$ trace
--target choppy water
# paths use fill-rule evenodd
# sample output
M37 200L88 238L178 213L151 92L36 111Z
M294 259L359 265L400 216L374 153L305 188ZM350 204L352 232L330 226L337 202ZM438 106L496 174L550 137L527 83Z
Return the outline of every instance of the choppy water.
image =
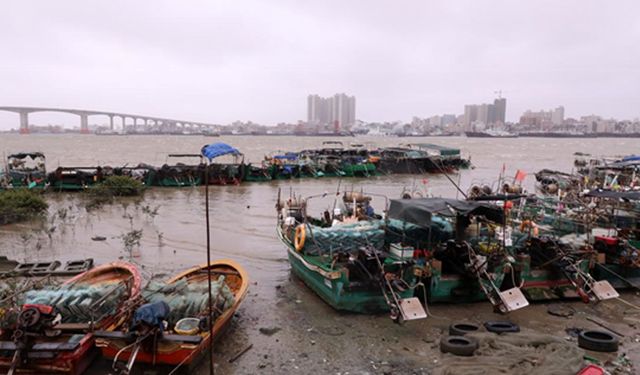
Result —
M144 266L147 275L173 272L205 261L204 187L179 189L159 188L148 191L142 201L125 200L91 212L84 210L85 201L81 194L49 194L50 216L49 221L0 227L0 254L23 260L41 260L92 257L99 263L130 257L123 247L122 235L132 230L142 230L143 235L140 247L134 250L134 261ZM251 324L239 322L234 332L259 346L266 343L257 333L244 330L259 324L284 323L279 311L276 287L288 283L289 271L285 249L276 237L274 204L279 188L286 194L292 191L306 196L335 190L340 179L330 178L246 184L241 186L210 186L211 207L212 257L217 258L234 258L246 267L254 283L243 309L253 319ZM2 135L0 139L0 153L24 151L43 151L47 157L47 168L52 169L58 166L135 165L141 162L156 165L164 164L168 153L197 153L205 143L226 142L241 150L248 161L259 163L265 154L278 150L296 150L320 146L325 137L252 137L238 136L214 138L183 136ZM360 137L334 139L346 142L372 142L379 146L427 142L460 148L464 155L470 155L475 168L450 176L466 190L472 183L495 181L504 163L508 176L513 176L518 168L527 172L526 186L533 187L533 172L543 168L571 171L574 152L588 152L594 154L621 154L640 153L640 146L635 139L552 139L535 138L493 139L454 137L430 138L395 138ZM456 197L456 190L443 175L396 175L364 179L342 179L340 185L386 195L391 198L399 197L401 190L414 185L440 196ZM304 287L296 286L298 292L306 296L321 314L334 314L331 310L324 309ZM232 366L223 363L222 369L243 373L243 364ZM95 242L90 239L94 236L106 236L107 241ZM331 204L320 202L316 213ZM240 349L230 345L228 354ZM157 215L148 213L157 208Z

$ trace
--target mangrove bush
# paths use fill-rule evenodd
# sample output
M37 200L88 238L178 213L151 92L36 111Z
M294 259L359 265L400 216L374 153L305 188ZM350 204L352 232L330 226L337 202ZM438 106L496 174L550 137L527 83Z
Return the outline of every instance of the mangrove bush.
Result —
M87 192L90 200L85 207L89 210L97 208L107 203L111 203L114 197L129 197L142 195L145 188L144 184L139 181L127 176L109 176L102 183L88 187Z
M39 193L24 189L11 190L0 191L0 225L18 222L30 219L44 214L48 210L48 205Z
M95 185L90 188L91 192L96 195L103 195L115 197L116 196L138 196L142 194L145 188L144 184L137 180L128 176L109 176L102 183Z

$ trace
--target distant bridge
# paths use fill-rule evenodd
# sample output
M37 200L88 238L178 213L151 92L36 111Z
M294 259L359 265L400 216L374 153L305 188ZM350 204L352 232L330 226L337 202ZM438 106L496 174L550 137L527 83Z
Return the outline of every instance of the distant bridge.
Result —
M126 130L126 119L132 119L134 131L138 126L138 121L147 128L150 126L155 127L165 125L169 127L194 128L201 130L205 128L217 126L217 125L198 122L172 119L150 116L101 111L57 108L35 107L0 106L0 111L5 111L18 113L20 117L20 134L29 134L29 114L37 112L53 112L73 114L80 117L80 129L81 133L89 133L88 122L88 117L97 115L110 117L110 129L114 131L114 117L120 117L122 120L122 129Z

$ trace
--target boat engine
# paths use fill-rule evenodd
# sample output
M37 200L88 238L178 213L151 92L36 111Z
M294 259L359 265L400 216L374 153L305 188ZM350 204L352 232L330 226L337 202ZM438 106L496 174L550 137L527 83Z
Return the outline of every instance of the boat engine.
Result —
M61 315L57 312L53 306L38 304L25 304L17 318L17 324L12 337L16 347L16 351L13 357L8 373L13 375L20 364L26 363L27 357L22 355L23 351L28 349L32 343L32 338L43 334L50 337L59 335L62 331L53 329L61 322Z
M38 304L24 304L21 312L18 316L17 323L17 327L14 333L14 340L25 335L44 334L48 336L55 336L60 333L53 328L61 322L61 315L57 312L53 306Z

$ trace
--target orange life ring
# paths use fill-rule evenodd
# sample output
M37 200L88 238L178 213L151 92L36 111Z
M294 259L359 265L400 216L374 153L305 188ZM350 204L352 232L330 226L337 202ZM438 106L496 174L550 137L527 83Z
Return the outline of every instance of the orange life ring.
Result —
M530 229L533 236L536 237L539 235L539 230L537 224L533 221L529 220L525 220L521 223L520 228L520 232L524 232L528 229Z
M305 224L301 224L296 227L294 238L294 246L296 250L296 251L301 252L304 246L306 238L306 229Z

